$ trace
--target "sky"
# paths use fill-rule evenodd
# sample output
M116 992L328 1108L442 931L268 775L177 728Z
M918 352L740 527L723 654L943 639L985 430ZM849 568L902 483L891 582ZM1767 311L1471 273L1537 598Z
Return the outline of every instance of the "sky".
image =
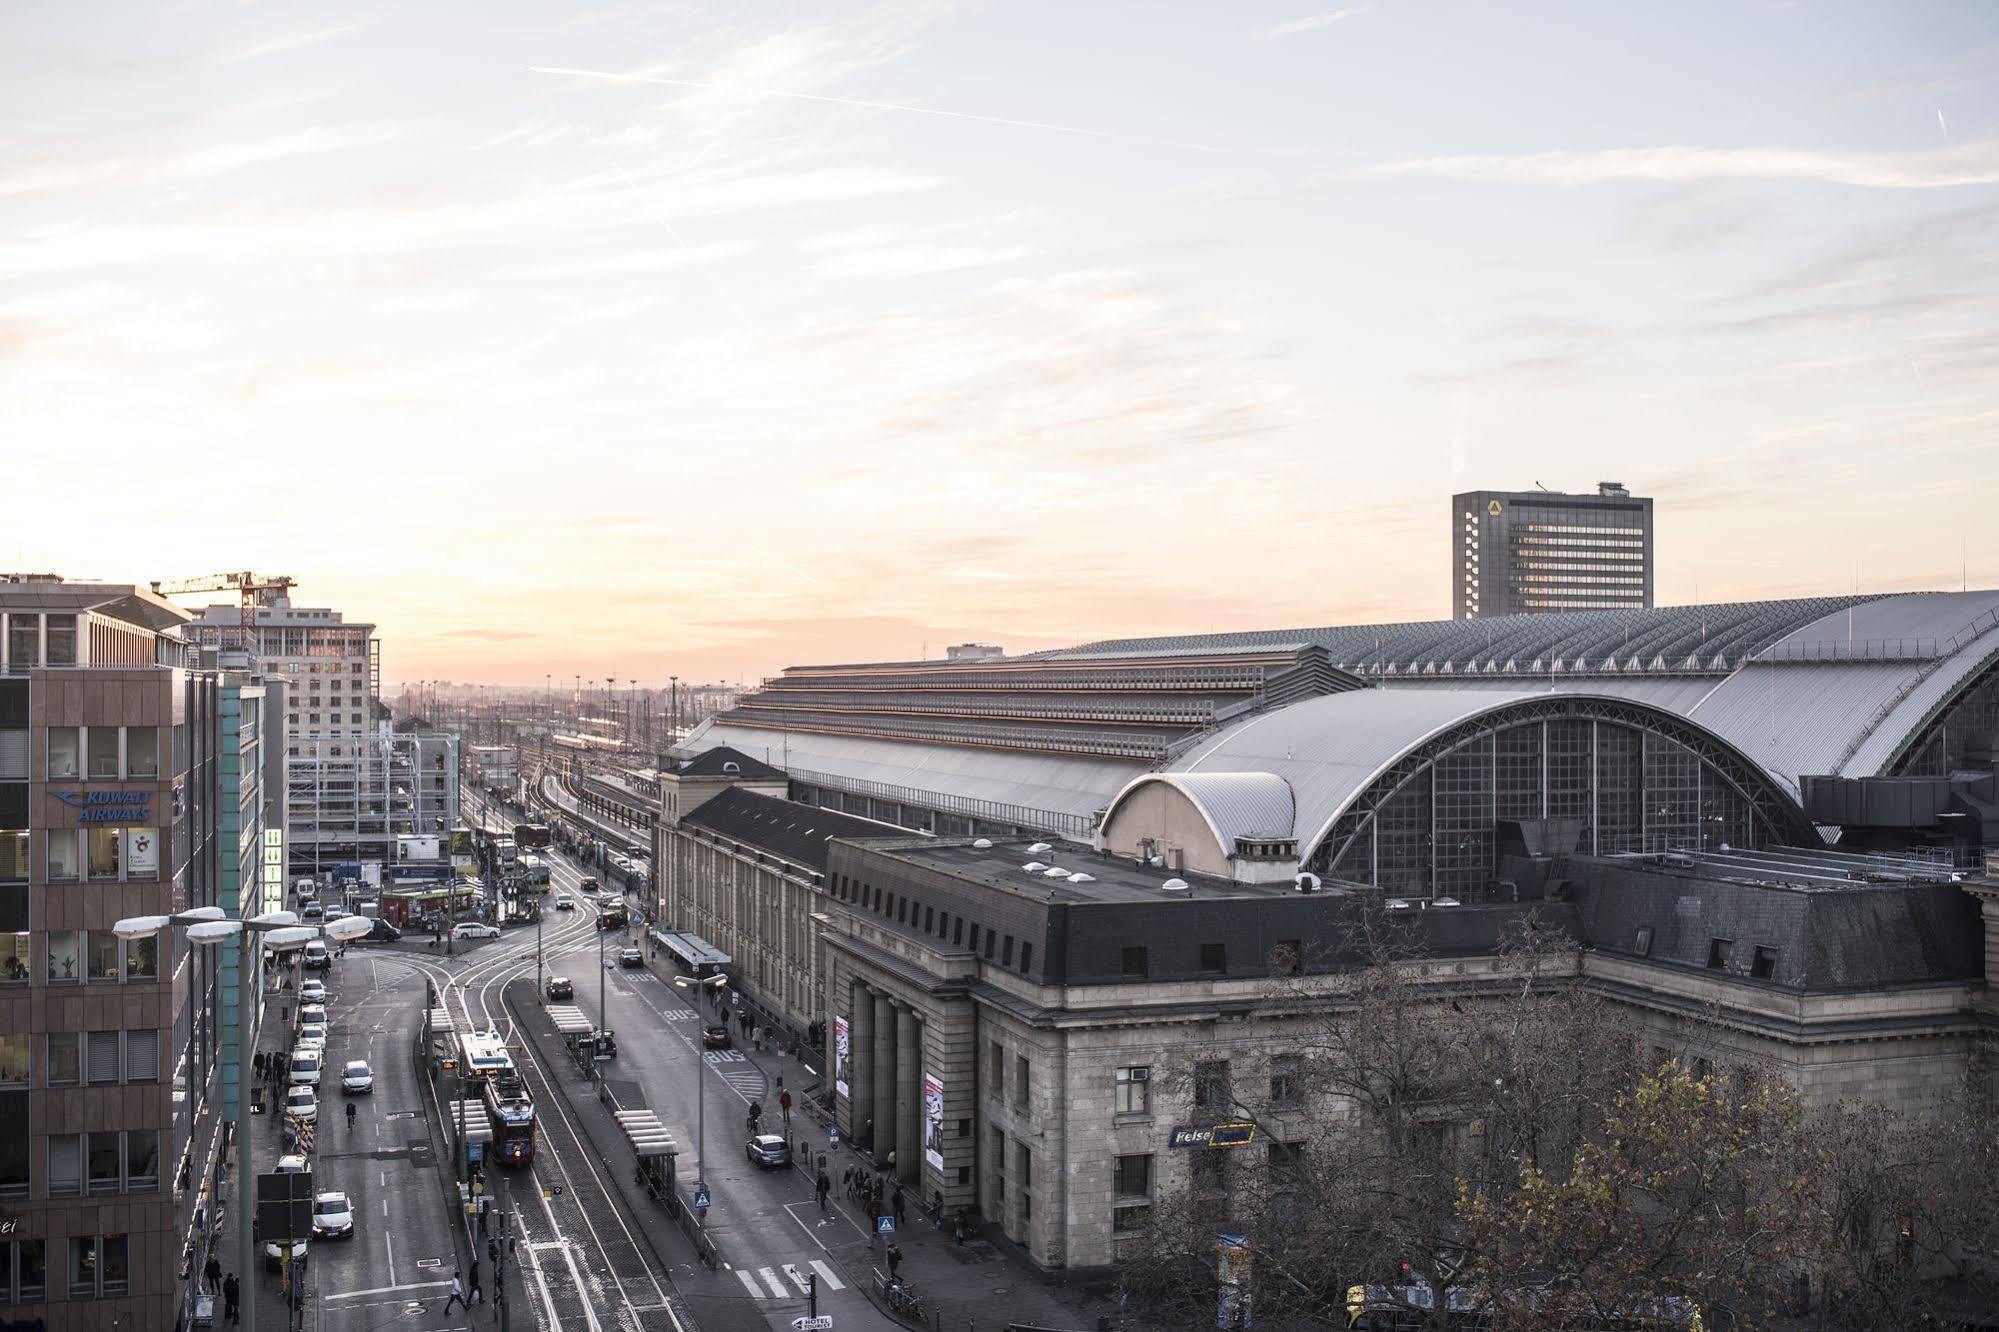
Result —
M12 0L0 22L0 566L140 582L242 568L296 577L298 601L378 624L388 680L757 679L792 663L916 658L971 639L1021 651L1119 635L1447 617L1452 491L1619 482L1656 499L1661 604L1999 583L1999 6L1991 3L1329 3L1325 0L941 3L136 3Z

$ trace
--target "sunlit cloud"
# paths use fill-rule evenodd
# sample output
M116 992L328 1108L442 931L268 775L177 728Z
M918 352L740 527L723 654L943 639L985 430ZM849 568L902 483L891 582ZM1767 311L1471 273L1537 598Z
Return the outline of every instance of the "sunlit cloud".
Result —
M1280 23L1260 31L1258 35L1266 39L1275 39L1299 35L1329 27L1364 12L1364 7L1352 7L1305 16Z
M1768 148L1720 149L1682 146L1508 155L1439 156L1378 164L1373 170L1382 174L1435 177L1478 184L1582 186L1618 181L1682 182L1733 179L1798 180L1881 189L1936 189L1999 183L1999 139L1905 153L1839 153Z

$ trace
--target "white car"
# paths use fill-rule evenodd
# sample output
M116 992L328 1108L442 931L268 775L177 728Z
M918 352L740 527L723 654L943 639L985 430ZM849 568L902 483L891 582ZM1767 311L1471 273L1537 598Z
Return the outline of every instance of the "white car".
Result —
M308 1003L301 1006L298 1012L298 1020L300 1024L318 1024L323 1026L328 1025L327 1011L323 1003Z
M327 908L324 916L325 922L329 924L345 918L354 913L339 907Z
M317 1123L317 1098L315 1090L309 1086L294 1086L287 1092L285 1106L286 1115L294 1116L304 1123Z
M295 1043L300 1048L309 1047L323 1051L327 1041L327 1029L324 1023L301 1023Z
M566 893L556 895L554 906L557 911L574 911L576 904L572 897Z
M317 1087L320 1081L322 1052L320 1048L311 1046L299 1046L291 1052L288 1082L293 1086Z
M325 1004L330 996L324 981L314 977L303 982L300 988L300 998L303 1003L312 1004Z
M310 1167L304 1154L288 1154L280 1157L275 1168L276 1174L307 1173Z
M355 1060L347 1063L342 1072L342 1090L350 1095L371 1092L373 1088L373 1076L371 1066L364 1060Z
M312 1238L351 1238L354 1232L354 1218L352 1204L345 1193L336 1191L317 1194L314 1204L312 1226Z
M304 1261L307 1257L308 1241L302 1238L286 1242L273 1240L264 1244L264 1258L266 1269L272 1271L282 1270L284 1253L288 1250L294 1262Z
M487 939L499 937L501 932L496 926L477 922L463 922L453 927L451 936L455 939Z

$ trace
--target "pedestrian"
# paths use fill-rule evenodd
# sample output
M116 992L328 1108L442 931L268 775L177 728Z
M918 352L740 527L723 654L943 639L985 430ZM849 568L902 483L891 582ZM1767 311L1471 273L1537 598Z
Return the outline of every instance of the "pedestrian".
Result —
M469 1284L472 1302L477 1303L483 1302L483 1294L480 1277L481 1265L476 1258L471 1262Z
M779 1103L784 1125L788 1128L791 1116L792 1099L788 1090L780 1092Z
M463 1310L469 1312L470 1305L465 1298L464 1288L460 1272L455 1269L451 1281L451 1289L442 1313L447 1314L451 1311L452 1304L456 1302Z
M903 1254L898 1244L891 1241L886 1244L885 1253L891 1282L896 1281L900 1264L903 1258Z
M226 1315L232 1324L239 1323L239 1309L240 1285L237 1275L231 1271L227 1276L223 1284L223 1291Z
M956 1214L955 1225L955 1241L957 1245L961 1246L965 1243L968 1226L968 1210L962 1205Z
M851 1166L843 1170L842 1183L843 1196L851 1202L854 1196L853 1181L853 1170Z
M935 1191L932 1208L934 1216L933 1229L941 1232L944 1219L944 1199L941 1190Z
M822 1170L818 1176L815 1186L816 1196L822 1215L827 1215L829 1211L828 1200L831 1184L829 1175Z
M880 1206L877 1200L870 1195L866 1205L870 1236L870 1250L874 1247L879 1231Z
M221 1292L222 1269L218 1258L211 1253L203 1269L203 1274L205 1289L212 1294Z
M253 1058L253 1069L257 1078L262 1079L265 1075L266 1058L264 1052L258 1051Z
M904 1226L906 1219L906 1206L905 1195L899 1184L894 1190L891 1201L891 1209L896 1219L898 1230Z

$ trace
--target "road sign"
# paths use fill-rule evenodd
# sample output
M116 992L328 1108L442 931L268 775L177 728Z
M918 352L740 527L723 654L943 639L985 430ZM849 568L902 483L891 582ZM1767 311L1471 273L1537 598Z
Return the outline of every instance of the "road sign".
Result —
M882 1215L877 1218L877 1229L879 1233L886 1234L893 1233L896 1227L895 1218L891 1215Z
M836 1126L832 1126L829 1130L829 1145L836 1148L840 1145L840 1129Z
M544 1197L550 1199L560 1196L563 1192L563 1186L556 1185L543 1190Z
M822 1332L833 1327L833 1317L829 1314L812 1316L803 1316L793 1319L791 1325L795 1332Z
M707 1209L711 1204L711 1194L706 1188L698 1188L694 1191L693 1200L693 1206L698 1209Z
M1170 1131L1169 1149L1196 1148L1223 1148L1247 1146L1254 1142L1257 1126L1251 1121L1221 1123L1209 1126L1177 1126Z

